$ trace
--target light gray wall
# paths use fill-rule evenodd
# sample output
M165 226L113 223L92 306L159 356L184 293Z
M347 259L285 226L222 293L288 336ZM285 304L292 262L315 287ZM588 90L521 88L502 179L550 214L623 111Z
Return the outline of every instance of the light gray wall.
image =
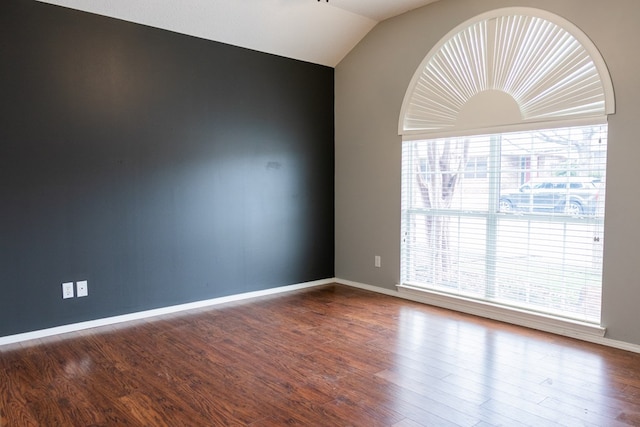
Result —
M607 337L640 345L640 225L638 221L640 209L640 147L637 127L640 116L640 57L637 53L640 36L640 3L636 0L482 0L443 0L381 23L336 67L336 264L336 277L394 290L400 275L400 207L401 139L397 133L399 114L406 89L415 70L433 46L453 28L478 14L501 7L525 6L548 10L572 22L590 37L602 54L611 74L616 94L617 113L610 117L607 186L603 291L603 325L607 327ZM374 268L374 255L382 256L382 268Z

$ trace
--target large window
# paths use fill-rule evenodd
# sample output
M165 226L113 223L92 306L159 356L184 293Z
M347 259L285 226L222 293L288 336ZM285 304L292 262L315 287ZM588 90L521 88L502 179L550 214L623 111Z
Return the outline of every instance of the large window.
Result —
M429 289L594 323L600 322L601 283L607 132L607 125L599 125L481 136L411 141L403 142L402 243L402 283L406 286Z
M401 272L399 289L446 307L554 331L572 329L572 333L601 334L600 315L602 288L603 231L608 118L615 110L613 87L608 70L595 45L580 29L563 18L538 8L505 8L484 13L456 27L433 47L416 71L408 87L400 112L399 133L403 138Z

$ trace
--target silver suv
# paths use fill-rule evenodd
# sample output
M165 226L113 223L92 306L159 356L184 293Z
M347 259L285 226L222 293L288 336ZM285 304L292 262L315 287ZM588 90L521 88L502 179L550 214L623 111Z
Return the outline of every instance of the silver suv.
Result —
M598 202L600 194L599 179L586 177L556 177L529 181L521 186L517 192L501 193L499 201L499 211L504 213L523 212L563 213L571 216L590 215L596 215L598 211Z

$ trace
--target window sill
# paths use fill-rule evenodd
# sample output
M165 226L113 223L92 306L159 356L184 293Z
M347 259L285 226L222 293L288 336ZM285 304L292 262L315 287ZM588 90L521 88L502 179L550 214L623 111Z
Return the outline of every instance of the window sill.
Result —
M498 305L487 302L480 301L416 287L408 284L397 285L398 292L405 295L410 299L431 305L517 325L589 341L595 338L601 338L605 335L606 329L598 325L561 318Z

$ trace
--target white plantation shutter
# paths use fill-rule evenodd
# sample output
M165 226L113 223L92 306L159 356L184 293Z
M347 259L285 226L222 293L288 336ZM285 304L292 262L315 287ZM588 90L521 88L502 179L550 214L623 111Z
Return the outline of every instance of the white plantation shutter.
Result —
M605 121L606 115L614 112L613 88L605 65L596 48L586 36L569 23L551 15L535 9L510 8L492 12L475 19L437 45L422 63L407 90L400 118L399 133L409 139L478 133L478 131L547 128L555 121L560 126L572 123ZM562 26L549 20L562 21Z
M614 111L613 89L606 67L594 45L579 29L561 18L536 9L510 8L494 11L471 20L446 36L423 61L407 90L400 117L399 132L403 136L401 288L431 291L597 325L600 321L607 132L606 117Z

